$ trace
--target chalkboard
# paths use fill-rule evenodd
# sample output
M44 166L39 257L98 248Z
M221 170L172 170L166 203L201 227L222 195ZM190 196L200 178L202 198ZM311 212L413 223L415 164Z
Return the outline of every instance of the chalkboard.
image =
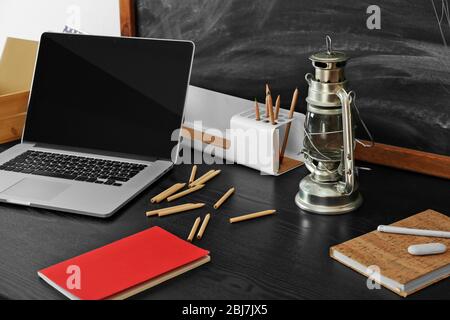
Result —
M244 98L264 100L264 83L270 83L274 94L281 94L283 105L288 105L294 88L298 87L303 98L297 110L305 113L306 105L307 85L304 79L304 74L313 71L308 55L325 49L325 35L331 35L335 49L346 52L351 58L346 69L346 76L350 83L350 89L355 90L358 96L357 103L362 115L378 142L444 155L450 155L450 50L447 45L450 41L450 22L448 0L389 0L380 0L375 3L380 9L380 29L369 29L367 22L373 12L366 13L372 2L357 0L339 1L268 0L136 0L137 36L193 40L196 44L196 53L191 84Z

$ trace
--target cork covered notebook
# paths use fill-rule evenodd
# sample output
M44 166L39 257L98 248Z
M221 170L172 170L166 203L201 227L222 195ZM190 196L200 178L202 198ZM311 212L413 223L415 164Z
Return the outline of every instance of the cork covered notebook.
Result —
M375 266L379 268L379 274L372 275L373 279L385 287L404 297L447 277L450 275L450 251L438 255L422 256L414 256L409 254L407 249L410 245L437 242L445 244L450 249L450 239L395 234L383 233L374 231L331 248L330 253L331 257L362 274L369 276L374 271L368 267ZM393 224L393 226L444 231L450 231L450 217L432 210L427 210Z

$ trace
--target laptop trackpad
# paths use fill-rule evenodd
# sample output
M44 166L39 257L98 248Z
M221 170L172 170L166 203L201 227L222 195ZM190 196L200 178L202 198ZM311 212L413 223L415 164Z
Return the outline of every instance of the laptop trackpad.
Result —
M47 201L51 200L71 186L71 185L66 183L49 181L37 179L29 178L25 178L11 187L0 193L7 196L11 198L18 198L30 200L38 200Z

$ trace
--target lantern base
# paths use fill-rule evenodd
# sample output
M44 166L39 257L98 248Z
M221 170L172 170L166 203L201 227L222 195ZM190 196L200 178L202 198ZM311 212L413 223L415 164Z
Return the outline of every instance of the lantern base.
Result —
M327 215L335 215L347 213L357 209L362 203L362 197L358 190L358 186L355 184L355 191L349 195L344 195L338 191L337 187L338 183L320 183L313 180L310 175L309 175L300 182L300 187L295 199L297 206L306 211L313 213Z

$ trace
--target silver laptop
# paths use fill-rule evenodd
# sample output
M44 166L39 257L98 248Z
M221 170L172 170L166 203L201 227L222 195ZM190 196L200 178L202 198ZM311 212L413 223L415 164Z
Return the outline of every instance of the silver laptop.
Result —
M41 38L25 127L21 143L0 154L0 201L9 203L101 217L110 216L170 169L178 154L179 134L172 134L181 126L193 59L194 43L187 41L108 37L44 33Z

